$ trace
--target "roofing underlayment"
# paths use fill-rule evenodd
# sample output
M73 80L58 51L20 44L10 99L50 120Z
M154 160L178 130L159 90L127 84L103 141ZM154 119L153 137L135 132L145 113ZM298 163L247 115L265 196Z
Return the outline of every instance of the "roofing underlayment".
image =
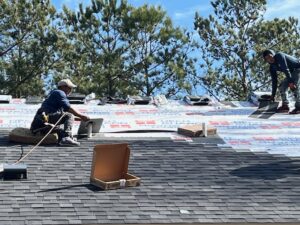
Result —
M249 149L252 151L266 151L273 154L284 154L288 156L300 156L300 126L299 115L278 114L272 115L260 114L256 115L257 106L247 102L232 102L228 105L219 103L215 103L211 106L192 106L180 101L170 101L169 99L168 104L158 106L152 105L138 105L116 104L98 105L92 102L84 105L73 105L79 111L87 114L92 118L102 118L104 119L100 132L107 136L139 136L154 137L155 135L169 137L173 139L184 138L174 132L180 126L191 124L200 124L204 122L210 126L216 127L218 131L218 135L223 139L226 145L236 149ZM33 117L39 106L40 105L16 104L0 104L0 128L7 129L11 129L17 127L29 127ZM134 131L174 131L171 133L163 133L155 134L151 133L117 134L113 134L116 132L132 132ZM74 125L73 133L76 134L80 123L78 120Z
M216 103L212 106L191 106L179 101L170 101L165 105L106 105L100 106L96 104L74 105L77 109L93 118L104 118L99 134L90 139L82 138L80 147L40 146L23 161L28 165L28 180L0 181L0 224L122 224L139 223L143 224L156 223L228 223L300 222L300 144L300 128L299 115L277 114L271 115L255 114L257 107L247 102L232 102L228 104ZM89 184L93 149L97 143L129 143L131 151L129 163L129 172L141 178L141 186L130 188L104 191ZM15 127L29 127L32 119L39 105L15 104L0 104L0 163L6 162L11 163L19 158L22 150L27 153L33 146L10 143L7 138L9 130ZM204 122L216 127L218 135L209 137L189 138L176 133L178 127L189 124L200 124ZM80 126L78 121L73 132Z

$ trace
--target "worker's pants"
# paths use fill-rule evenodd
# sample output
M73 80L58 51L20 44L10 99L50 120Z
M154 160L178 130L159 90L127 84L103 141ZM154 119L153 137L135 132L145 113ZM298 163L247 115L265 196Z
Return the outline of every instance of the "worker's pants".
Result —
M52 113L46 114L48 118L48 123L55 125L60 118L61 118L61 119L57 125L59 125L63 124L63 129L57 126L53 131L53 132L58 134L59 141L60 140L66 136L72 137L72 130L74 119L74 117L72 113L66 112L62 118L63 113L64 112L55 112L57 113ZM40 129L40 131L40 133L45 134L51 129L51 127L46 125L42 114L42 110L38 110L38 111L34 118L30 128L33 133L38 129ZM41 129L39 128L44 128L46 129Z
M296 69L291 73L292 79L293 81L296 86L296 88L293 92L295 97L295 107L300 109L300 78L299 80L300 74L300 69ZM287 93L289 86L290 80L287 78L285 78L280 85L279 88L282 100L282 103L288 105L289 103L289 101L287 97Z

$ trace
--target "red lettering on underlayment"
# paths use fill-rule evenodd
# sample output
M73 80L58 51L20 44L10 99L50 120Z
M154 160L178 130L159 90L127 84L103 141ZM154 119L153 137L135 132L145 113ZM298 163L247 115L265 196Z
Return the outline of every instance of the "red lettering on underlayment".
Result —
M0 111L14 111L17 109L14 107L0 107Z
M124 112L118 111L114 113L117 115L123 115L128 116L129 115L133 115L136 113L132 112Z
M132 125L127 124L110 124L110 128L129 128L130 130L131 126Z
M220 126L227 126L231 124L227 121L209 121L210 126L211 125Z
M284 128L291 127L300 127L300 122L282 122L282 127L286 127Z
M281 129L281 126L275 125L261 125L261 128L264 129Z
M233 145L251 145L251 142L246 140L231 140L227 142L230 144Z
M264 136L266 137L253 137L254 140L259 141L274 141L275 139L274 138L269 136Z
M156 123L156 121L154 120L137 120L135 121L137 125L155 125Z
M17 99L13 99L9 102L15 104L20 104L25 102L25 99L15 98Z
M150 114L151 113L155 113L159 111L156 109L140 109L139 111L143 113L149 113Z

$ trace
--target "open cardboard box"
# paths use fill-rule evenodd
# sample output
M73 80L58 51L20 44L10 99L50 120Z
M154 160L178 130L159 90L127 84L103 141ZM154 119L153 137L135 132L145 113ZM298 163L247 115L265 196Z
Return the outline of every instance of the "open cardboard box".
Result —
M128 165L129 161L130 151L128 144L124 143L122 144L99 144L94 147L93 156L92 166L91 170L90 183L105 190L122 188L127 187L140 186L140 178L128 173Z

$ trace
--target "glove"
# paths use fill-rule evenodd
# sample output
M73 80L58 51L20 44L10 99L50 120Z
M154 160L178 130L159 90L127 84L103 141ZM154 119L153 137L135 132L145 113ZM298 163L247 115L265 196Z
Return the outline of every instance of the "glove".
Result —
M275 101L275 97L274 96L270 96L270 101L274 102Z
M289 83L288 86L292 91L296 90L296 85L293 83Z

